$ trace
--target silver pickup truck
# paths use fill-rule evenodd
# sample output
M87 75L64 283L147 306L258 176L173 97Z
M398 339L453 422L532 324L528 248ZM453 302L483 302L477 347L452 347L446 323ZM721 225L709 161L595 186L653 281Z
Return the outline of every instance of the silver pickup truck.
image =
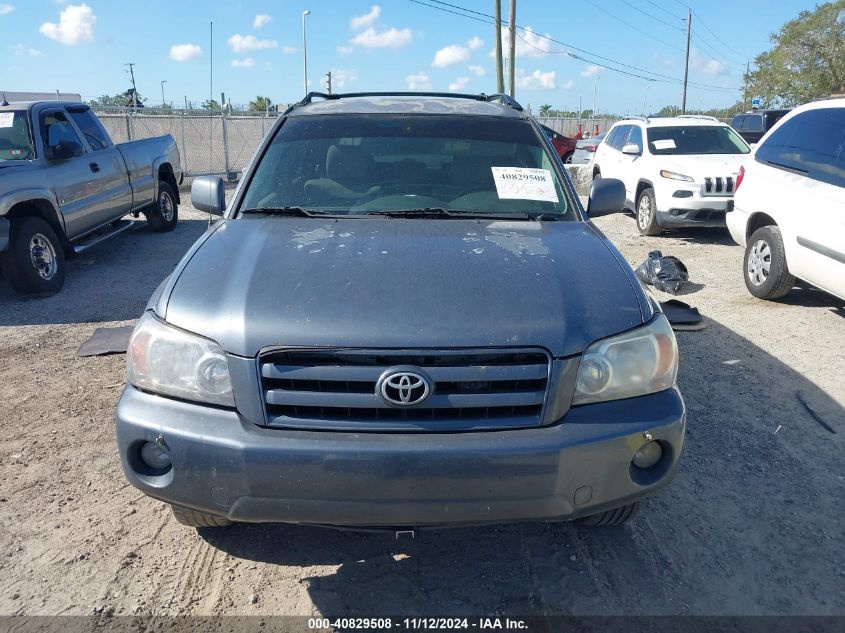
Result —
M101 123L86 104L53 101L0 104L0 265L9 284L19 295L46 296L60 291L65 279L65 257L78 253L109 237L133 227L136 222L121 219L129 213L137 219L142 212L152 229L160 232L173 230L178 220L179 186L183 177L177 146L170 135L114 145Z

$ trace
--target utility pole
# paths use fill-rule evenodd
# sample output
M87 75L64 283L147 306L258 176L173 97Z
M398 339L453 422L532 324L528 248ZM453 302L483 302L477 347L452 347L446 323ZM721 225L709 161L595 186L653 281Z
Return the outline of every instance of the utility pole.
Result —
M496 32L495 43L496 41L496 63L497 85L497 92L501 94L505 92L504 85L502 50L501 21L501 7L500 0L494 0L494 24Z
M307 59L307 49L306 26L306 17L311 14L310 10L306 10L302 12L302 30L303 52L304 89L307 96L308 92L308 82Z
M332 73L333 72L329 71L326 73L327 83L327 90L328 94L332 95Z
M162 108L163 110L166 106L165 105L165 101L164 84L168 81L163 79L160 83L161 87L162 99Z
M685 68L683 90L681 109L682 114L686 114L687 87L688 79L690 45L691 29L691 10L688 11L686 44L685 61Z
M510 0L509 31L509 81L510 89L509 93L512 98L515 98L515 50L516 28L516 0Z
M746 104L749 98L748 83L748 79L750 72L750 60L747 60L745 77L744 78L744 93L743 106L747 108Z
M137 109L137 92L135 80L134 75L134 67L135 63L127 63L123 65L130 67L129 68L130 76L131 76L131 80L133 88L133 103L132 105L133 109Z

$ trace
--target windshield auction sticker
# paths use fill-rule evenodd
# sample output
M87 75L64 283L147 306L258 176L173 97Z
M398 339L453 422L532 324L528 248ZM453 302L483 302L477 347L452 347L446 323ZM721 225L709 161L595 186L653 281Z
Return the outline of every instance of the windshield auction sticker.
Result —
M545 201L557 203L559 199L554 184L551 171L543 169L508 167L491 167L499 199L516 199Z
M0 113L0 128L9 128L13 126L14 114L13 112L6 112L4 113Z

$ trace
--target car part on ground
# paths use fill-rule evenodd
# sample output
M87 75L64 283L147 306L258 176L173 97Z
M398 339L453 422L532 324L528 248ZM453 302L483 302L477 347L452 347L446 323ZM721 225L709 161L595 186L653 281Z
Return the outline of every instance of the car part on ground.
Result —
M663 292L675 295L681 290L689 278L687 269L681 260L674 256L663 256L661 251L651 251L646 260L636 268L636 276L644 283L650 285Z

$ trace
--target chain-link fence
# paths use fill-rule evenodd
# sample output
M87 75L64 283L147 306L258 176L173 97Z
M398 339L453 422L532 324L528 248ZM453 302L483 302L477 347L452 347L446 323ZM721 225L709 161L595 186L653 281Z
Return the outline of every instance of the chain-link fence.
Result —
M618 119L613 118L593 119L587 119L555 117L537 117L537 121L564 136L575 138L580 128L583 136L594 135L594 133L602 133L607 131Z
M275 121L278 115L272 112L260 113L236 112L232 113L204 110L143 109L94 107L95 111L115 143L141 139L168 134L172 135L177 144L186 178L204 175L219 175L231 180L236 180L247 164L263 138Z

